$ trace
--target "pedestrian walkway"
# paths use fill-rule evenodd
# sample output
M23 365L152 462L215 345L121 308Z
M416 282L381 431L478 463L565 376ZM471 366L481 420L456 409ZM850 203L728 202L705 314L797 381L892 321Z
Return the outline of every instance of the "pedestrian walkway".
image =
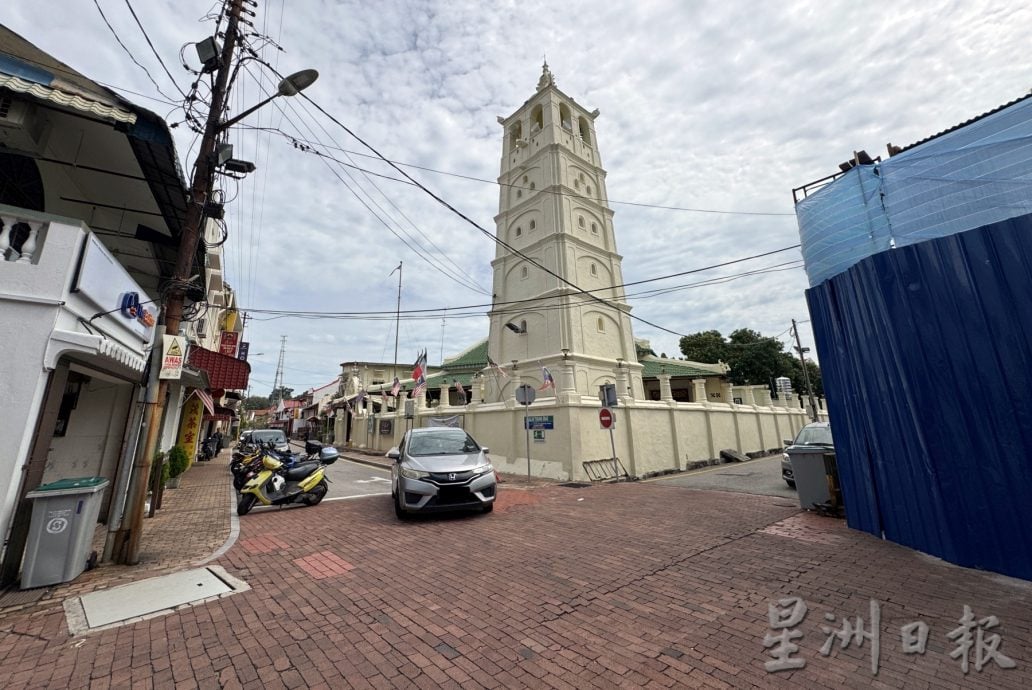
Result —
M228 467L232 452L225 450L212 461L194 463L182 477L180 489L165 489L162 505L153 518L144 518L139 564L132 567L103 562L95 569L84 573L71 583L25 592L14 592L0 598L0 616L20 608L41 611L60 606L65 599L100 589L110 588L159 574L188 568L207 560L230 539L235 518L231 479ZM105 526L99 524L93 545L98 554L102 553L107 532Z

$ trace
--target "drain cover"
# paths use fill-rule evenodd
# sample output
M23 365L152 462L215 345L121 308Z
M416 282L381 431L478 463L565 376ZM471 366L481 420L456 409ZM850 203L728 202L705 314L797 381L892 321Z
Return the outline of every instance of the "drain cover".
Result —
M560 483L558 486L569 488L585 488L593 486L589 483L579 482L568 482L566 483Z
M172 611L178 607L250 589L246 584L230 576L221 567L211 566L152 578L106 590L101 590L86 594L74 600L79 605L65 606L69 613L69 626L74 634Z

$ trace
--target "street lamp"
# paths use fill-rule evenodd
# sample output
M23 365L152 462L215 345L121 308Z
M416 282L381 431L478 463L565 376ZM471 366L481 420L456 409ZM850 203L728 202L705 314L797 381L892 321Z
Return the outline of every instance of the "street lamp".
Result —
M305 69L283 78L278 85L277 92L259 103L236 116L221 123L218 129L223 130L231 126L278 97L283 96L295 96L316 81L319 75L316 69Z

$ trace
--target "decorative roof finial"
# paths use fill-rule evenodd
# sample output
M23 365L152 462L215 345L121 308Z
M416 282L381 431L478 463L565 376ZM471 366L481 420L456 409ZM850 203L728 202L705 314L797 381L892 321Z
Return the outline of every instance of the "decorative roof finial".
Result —
M555 86L554 78L549 69L546 58L544 58L542 72L542 74L539 80L537 87L539 91L549 86Z

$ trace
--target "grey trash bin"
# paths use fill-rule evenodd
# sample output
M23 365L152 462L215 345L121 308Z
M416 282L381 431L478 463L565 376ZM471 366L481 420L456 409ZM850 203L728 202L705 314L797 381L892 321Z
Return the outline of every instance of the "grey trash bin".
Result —
M21 590L71 581L85 570L102 501L103 493L109 482L103 476L65 479L42 485L26 495L33 503L30 532L22 565Z
M787 451L792 465L792 470L801 507L812 510L815 504L824 504L831 500L832 496L829 490L825 465L824 456L828 449L820 446L802 446L792 448Z

